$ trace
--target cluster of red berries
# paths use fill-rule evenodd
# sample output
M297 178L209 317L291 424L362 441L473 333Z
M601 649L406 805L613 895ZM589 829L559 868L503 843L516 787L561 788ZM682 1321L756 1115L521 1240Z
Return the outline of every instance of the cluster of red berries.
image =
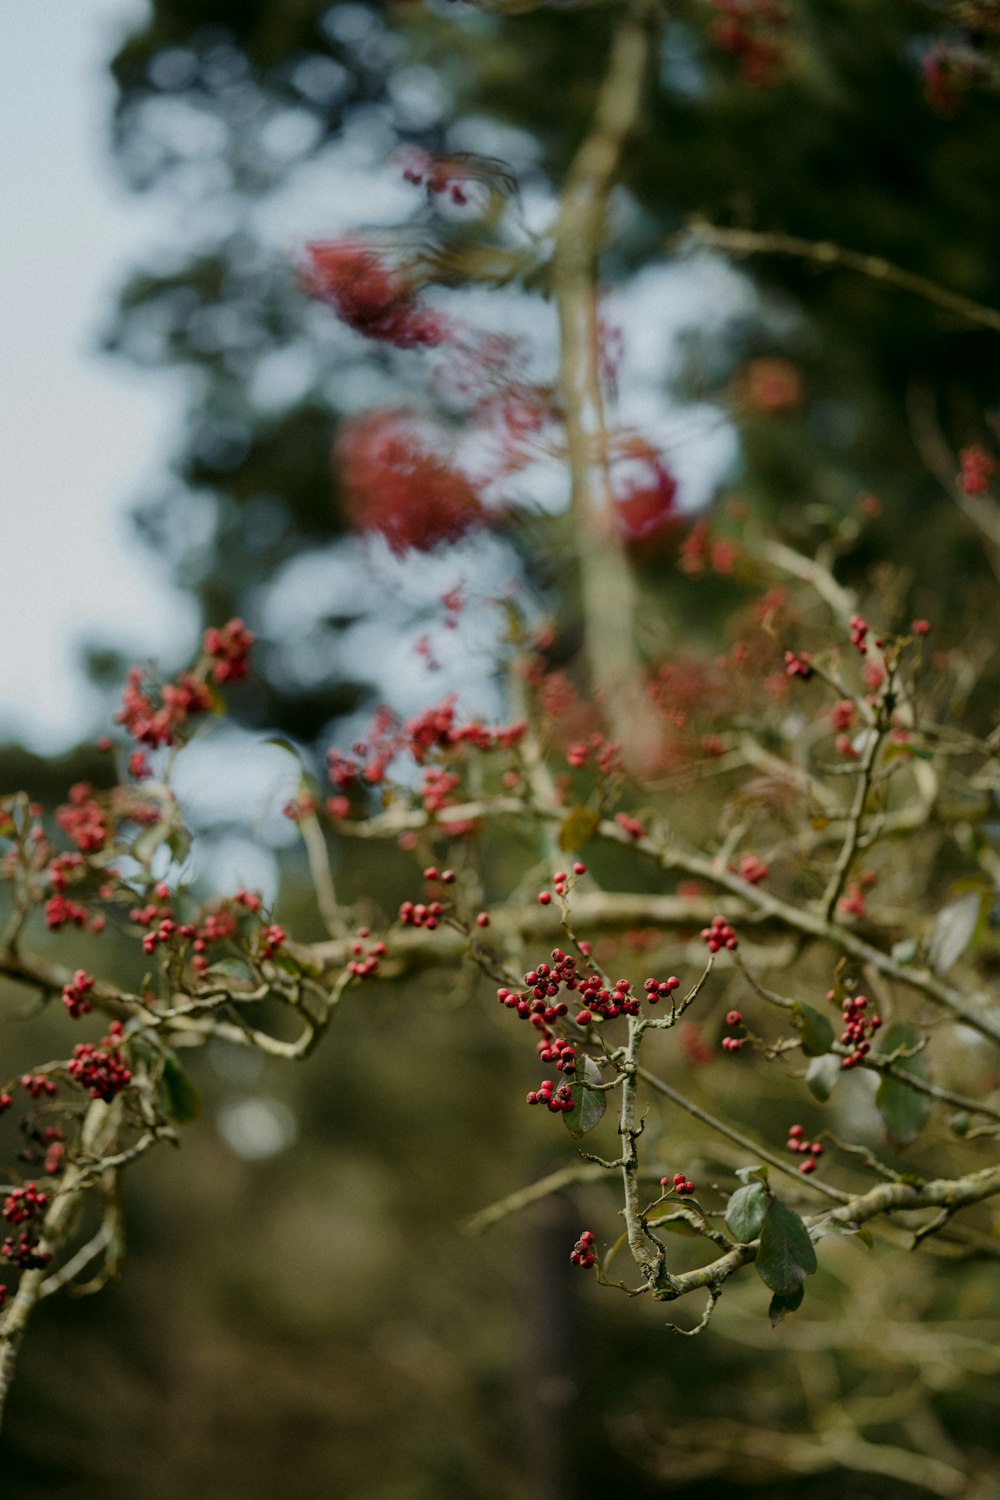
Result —
M573 1045L568 1041L562 1038L550 1038L542 1038L538 1045L538 1054L541 1061L545 1063L553 1063L557 1069L567 1074L574 1074L576 1067L576 1054Z
M2 1217L10 1223L17 1226L41 1216L48 1205L49 1199L47 1194L39 1190L36 1183L30 1182L24 1186L12 1189L5 1200L2 1211Z
M742 880L751 885L758 885L768 878L770 871L768 866L752 853L746 853L740 860L736 872Z
M73 979L62 988L62 999L71 1018L77 1019L89 1012L92 1008L88 995L94 989L95 979L84 970L79 969L74 972Z
M0 1246L0 1254L12 1264L24 1271L44 1268L52 1259L52 1251L40 1250L38 1241L27 1233L22 1233L19 1238L7 1237Z
M734 952L738 946L738 939L734 928L720 915L716 915L709 926L701 930L700 937L706 944L711 954L715 954L723 948Z
M348 972L358 978L372 977L377 973L382 959L388 951L385 942L377 941L366 951L364 943L370 936L370 928L363 926L357 929L356 940L352 945L353 958L347 965Z
M89 1043L78 1044L68 1065L68 1071L74 1080L89 1091L93 1098L110 1102L131 1083L132 1074L125 1064L120 1047L124 1027L121 1022L113 1022L109 1028L109 1033L98 1047Z
M722 1049L731 1053L739 1052L745 1044L745 1038L739 1038L732 1036L725 1036L722 1040ZM741 1025L743 1019L740 1011L733 1009L726 1014L726 1024L731 1027Z
M660 1179L660 1185L668 1192L673 1191L678 1197L691 1196L696 1192L696 1186L694 1182L687 1178L684 1173L677 1173L671 1178L665 1176Z
M34 1074L26 1073L20 1077L21 1088L22 1086L32 1099L38 1099L44 1096L49 1097L55 1096L58 1091L58 1085L44 1074Z
M622 811L615 814L615 821L625 834L637 841L643 839L646 835L646 829L640 821Z
M789 1127L786 1149L791 1152L802 1155L806 1158L799 1164L799 1171L805 1175L809 1175L816 1170L817 1159L824 1154L824 1146L818 1142L810 1142L804 1138L804 1127L800 1124L794 1124Z
M718 15L711 28L712 41L721 49L737 58L741 76L748 85L758 88L770 88L775 84L784 59L784 49L771 33L787 23L787 16L782 6L771 0L709 0Z
M342 321L362 335L400 348L435 347L449 337L450 327L441 316L418 305L415 285L402 269L389 266L382 251L357 236L346 236L337 241L308 243L305 248L308 260L299 273L305 292L329 305Z
M858 650L860 654L865 655L867 651L866 639L870 629L869 624L860 616L855 614L850 617L850 632L851 644Z
M211 708L211 696L206 686L189 672L181 673L176 682L165 684L160 693L161 705L156 708L151 697L143 688L143 671L137 667L130 670L123 693L122 708L115 716L115 722L121 724L136 741L152 749L175 743L178 732L184 728L190 718Z
M980 445L972 445L961 450L958 455L961 467L957 480L958 487L968 496L978 496L987 492L990 482L996 471L996 463Z
M788 677L799 678L803 681L809 681L815 673L807 652L796 653L791 650L786 650L784 654L785 672Z
M670 976L664 980L658 980L653 977L649 977L643 981L643 986L647 1002L651 1005L656 1005L661 1000L669 998L674 992L680 988L680 979L676 976Z
M590 1231L583 1231L574 1246L570 1256L571 1263L585 1269L591 1268L596 1263L596 1255L593 1248L595 1241L595 1235Z
M840 1036L840 1043L853 1049L842 1060L841 1066L846 1069L852 1068L861 1063L870 1051L870 1039L882 1026L882 1018L876 1013L865 1015L869 1002L865 995L844 998L842 1008L843 1030ZM833 1000L834 994L830 991L828 998Z
M544 1080L537 1091L529 1092L526 1097L528 1105L544 1104L551 1113L570 1112L574 1109L575 1103L570 1085L564 1084L557 1087L552 1080Z
M260 956L269 960L283 946L287 939L287 933L279 924L270 924L261 930L258 936L258 951Z
M250 651L255 642L255 637L246 627L241 618L234 618L222 627L211 627L203 633L203 651L215 659L211 675L217 683L235 682L243 680L247 675Z
M68 802L57 809L55 815L57 823L81 852L88 853L99 852L107 845L110 833L105 811L92 796L92 788L89 783L81 782L71 787L68 794Z
M561 989L578 993L581 1008L574 1019L581 1026L590 1025L596 1016L610 1020L622 1015L637 1017L640 1013L641 997L653 1006L669 996L681 985L676 975L664 980L649 978L644 981L644 997L633 995L630 979L620 977L609 990L598 974L580 974L574 957L557 948L551 951L552 964L542 963L522 976L528 991L520 992L504 987L497 990L498 1001L508 1008L515 1010L521 1019L529 1019L537 1026L546 1027L569 1013L567 1004L557 999Z
M407 900L400 905L398 915L402 925L431 930L436 929L445 911L444 905L438 901L427 903L417 903Z
M521 1019L530 1019L538 1026L546 1026L569 1013L565 1002L551 1003L557 1000L561 986L571 991L578 989L582 981L576 970L576 962L572 955L567 955L560 949L553 949L552 953L553 965L542 963L536 969L525 972L523 979L529 990L523 994L502 986L497 992L498 1002L515 1011Z
M592 757L594 764L602 776L610 776L622 770L622 745L620 741L607 739L602 733L594 732L588 741L573 742L566 751L567 764L573 769L582 769Z
M586 873L587 866L581 862L576 862L572 868L572 874L565 871L556 871L552 877L553 889L557 897L564 898L575 883L572 877L579 877ZM544 906L551 905L552 895L548 890L543 890L538 893L537 901Z
M82 929L88 924L88 913L86 907L58 893L50 897L44 908L46 925L51 931L56 931L67 925L72 925Z

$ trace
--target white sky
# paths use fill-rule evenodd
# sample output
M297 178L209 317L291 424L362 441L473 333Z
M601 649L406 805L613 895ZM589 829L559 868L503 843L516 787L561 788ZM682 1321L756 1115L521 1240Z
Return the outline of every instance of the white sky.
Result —
M131 195L116 183L108 150L112 89L106 66L119 38L147 13L147 0L0 0L0 613L0 742L16 737L47 751L104 730L103 705L81 671L80 648L84 641L117 646L132 660L183 655L196 644L193 602L171 587L151 552L131 533L129 512L139 497L162 481L181 413L182 377L146 372L97 353L98 340L122 281L148 248L191 235L190 204L169 195ZM679 332L711 315L723 323L747 307L751 295L741 277L708 260L697 265L651 267L614 309L627 335L622 410L670 455L686 510L704 505L735 454L735 434L713 409L673 409L663 393ZM311 235L328 236L352 223L364 198L363 220L391 223L408 210L412 195L395 169L374 170L372 121L367 119L290 177L258 214L261 234L289 251ZM413 679L409 644L403 674ZM509 316L517 299L503 303Z
M107 149L112 90L106 66L118 36L146 12L145 0L0 0L0 666L0 741L20 737L47 751L72 742L98 726L98 701L79 668L79 646L85 638L119 646L136 659L188 647L194 630L194 609L158 572L150 553L132 537L127 518L131 506L163 465L180 409L180 390L166 376L146 375L97 353L98 338L118 286L143 248L170 233L168 207L160 200L130 196L115 183Z

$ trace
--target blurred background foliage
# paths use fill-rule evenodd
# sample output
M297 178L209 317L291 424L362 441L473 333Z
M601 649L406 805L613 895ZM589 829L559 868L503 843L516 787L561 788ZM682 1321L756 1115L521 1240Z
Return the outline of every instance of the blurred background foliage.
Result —
M104 1500L342 1495L363 1500L557 1500L579 1494L837 1496L848 1483L857 1500L947 1492L939 1474L905 1465L915 1431L932 1432L942 1462L997 1478L995 1273L979 1266L940 1283L924 1260L837 1243L824 1253L810 1312L770 1333L759 1286L732 1288L709 1336L692 1343L664 1333L662 1314L568 1275L568 1248L583 1223L602 1224L602 1198L580 1191L472 1241L456 1227L474 1209L568 1160L563 1133L522 1106L528 1053L476 981L442 974L358 994L325 1048L299 1069L212 1053L195 1064L207 1108L177 1155L165 1153L127 1182L128 1276L96 1298L45 1303L25 1353L3 1446L4 1496ZM264 636L260 678L236 697L239 718L313 744L371 693L372 665L338 646L367 601L310 597L309 649L330 667L297 678L286 669L296 641L268 640L261 603L280 569L346 531L328 456L337 419L421 379L401 356L341 341L295 285L291 237L275 230L292 195L337 191L338 162L364 163L404 142L444 151L470 136L515 152L525 191L552 200L589 117L615 10L560 8L504 16L461 4L327 4L325 0L152 0L148 20L109 62L118 90L112 137L119 170L136 192L171 194L186 206L190 231L135 269L108 321L107 344L128 361L183 370L190 399L170 471L137 512L142 568L167 567L214 623L240 613ZM1000 100L984 89L946 120L923 97L920 60L947 20L940 6L895 0L800 0L790 21L781 86L754 90L709 39L709 7L682 0L668 7L658 84L619 192L608 279L623 283L674 252L687 218L830 241L888 259L989 305L1000 305ZM848 568L892 562L946 647L995 614L995 578L912 430L915 401L944 453L986 437L997 398L997 336L858 275L771 255L747 265L760 297L726 332L687 337L671 397L713 401L741 432L736 487L751 508L808 548L819 518L846 514L868 490L884 505ZM726 613L731 594L680 578L672 558L644 565L644 586L706 636ZM698 1091L774 1141L788 1122L768 1086L733 1101L730 1070L718 1061L698 1071ZM3 780L54 801L70 779L101 776L88 749L56 765L7 748ZM344 882L388 910L411 889L386 851L351 850ZM797 395L777 414L748 401L741 371L765 355L793 363ZM298 936L320 935L300 860L286 857L278 914ZM663 1144L664 1168L712 1171L681 1128ZM524 856L496 848L497 889L515 883ZM92 665L109 684L127 663L102 647ZM4 1028L10 1054L27 1047L28 1027ZM968 1319L979 1320L982 1343L963 1343ZM18 1015L25 997L6 993L5 1014ZM850 1437L860 1414L870 1446Z

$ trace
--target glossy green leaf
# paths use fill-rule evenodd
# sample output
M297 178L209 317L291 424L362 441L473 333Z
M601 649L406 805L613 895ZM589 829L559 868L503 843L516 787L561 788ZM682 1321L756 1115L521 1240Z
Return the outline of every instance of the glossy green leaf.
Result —
M827 1102L842 1073L841 1060L834 1054L828 1054L824 1056L812 1058L806 1070L805 1081L815 1098L822 1102Z
M809 1233L802 1219L779 1199L771 1196L762 1230L755 1264L760 1277L772 1291L787 1297L799 1289L805 1278L817 1270L817 1259Z
M792 1014L794 1023L800 1034L803 1053L808 1057L818 1057L828 1054L834 1041L835 1033L832 1025L827 1017L810 1005L799 1001L794 1004Z
M881 1079L876 1095L876 1105L885 1125L888 1138L894 1145L904 1145L913 1141L926 1123L932 1108L930 1097L910 1087L900 1078L886 1076ZM905 1023L896 1023L880 1038L879 1053L887 1057L899 1049L911 1049L919 1046L920 1036L915 1027ZM926 1080L928 1076L927 1060L921 1052L911 1057L900 1057L894 1061L898 1071Z
M772 1296L769 1308L769 1317L772 1327L776 1326L786 1315L797 1310L801 1306L804 1296L804 1288L800 1285L794 1292L786 1294L776 1293Z
M164 1065L160 1080L160 1094L164 1109L168 1116L181 1125L189 1123L201 1116L203 1105L200 1093L171 1050L164 1055Z
M757 1181L738 1189L731 1195L726 1209L725 1220L727 1226L738 1243L749 1244L760 1234L768 1208L768 1193L764 1183Z
M742 1184L757 1182L767 1183L769 1175L769 1168L765 1165L755 1165L736 1169L735 1174Z
M594 1128L603 1117L606 1109L606 1093L586 1085L602 1082L600 1070L592 1058L584 1052L578 1060L573 1086L574 1108L561 1116L573 1139L578 1139Z
M574 853L581 849L594 834L599 824L599 819L596 813L586 807L578 806L571 809L562 822L559 833L559 847L563 852Z
M963 955L972 941L978 924L982 902L981 892L968 892L945 907L936 916L926 940L928 964L935 974L944 975Z

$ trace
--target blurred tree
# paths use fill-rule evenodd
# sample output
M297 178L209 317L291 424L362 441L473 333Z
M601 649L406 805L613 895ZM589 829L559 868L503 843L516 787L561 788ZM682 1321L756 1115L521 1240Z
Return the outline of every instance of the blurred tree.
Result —
M369 394L397 368L384 349L343 348L295 287L287 236L266 231L297 184L314 195L356 146L369 166L401 142L442 149L471 118L489 117L540 143L541 163L528 182L559 181L583 130L607 49L610 15L601 9L502 14L467 5L394 5L156 0L149 22L126 42L112 64L118 90L114 142L124 177L139 190L169 190L191 205L183 239L126 287L108 343L128 357L190 372L190 409L169 488L148 498L137 519L146 537L202 601L207 619L254 612L262 587L288 559L341 534L346 523L329 476L330 438L353 381ZM616 283L699 243L682 232L692 217L761 237L795 236L879 258L985 304L1000 302L1000 279L993 252L1000 224L1000 156L982 145L997 134L999 99L991 89L933 93L935 48L960 34L975 58L991 37L955 29L957 10L891 0L815 0L784 16L770 5L762 32L730 18L756 9L686 0L669 8L644 132L628 157L607 276ZM938 589L964 591L984 569L981 546L945 495L958 446L979 439L996 388L994 334L870 275L793 252L773 238L750 266L764 295L759 310L730 325L728 341L688 334L675 385L682 397L710 397L742 425L743 494L807 536L818 510L844 512L862 490L875 490L886 509L860 565L888 543L903 563L929 546L943 559ZM324 678L295 686L282 660L265 669L267 693L245 711L308 739L357 698L365 671L335 650L349 616L316 621L330 666ZM783 405L759 390L761 356L789 357L798 389ZM733 377L740 365L758 373L757 385ZM346 223L341 204L331 206L331 228ZM356 220L370 210L364 196L350 206Z

